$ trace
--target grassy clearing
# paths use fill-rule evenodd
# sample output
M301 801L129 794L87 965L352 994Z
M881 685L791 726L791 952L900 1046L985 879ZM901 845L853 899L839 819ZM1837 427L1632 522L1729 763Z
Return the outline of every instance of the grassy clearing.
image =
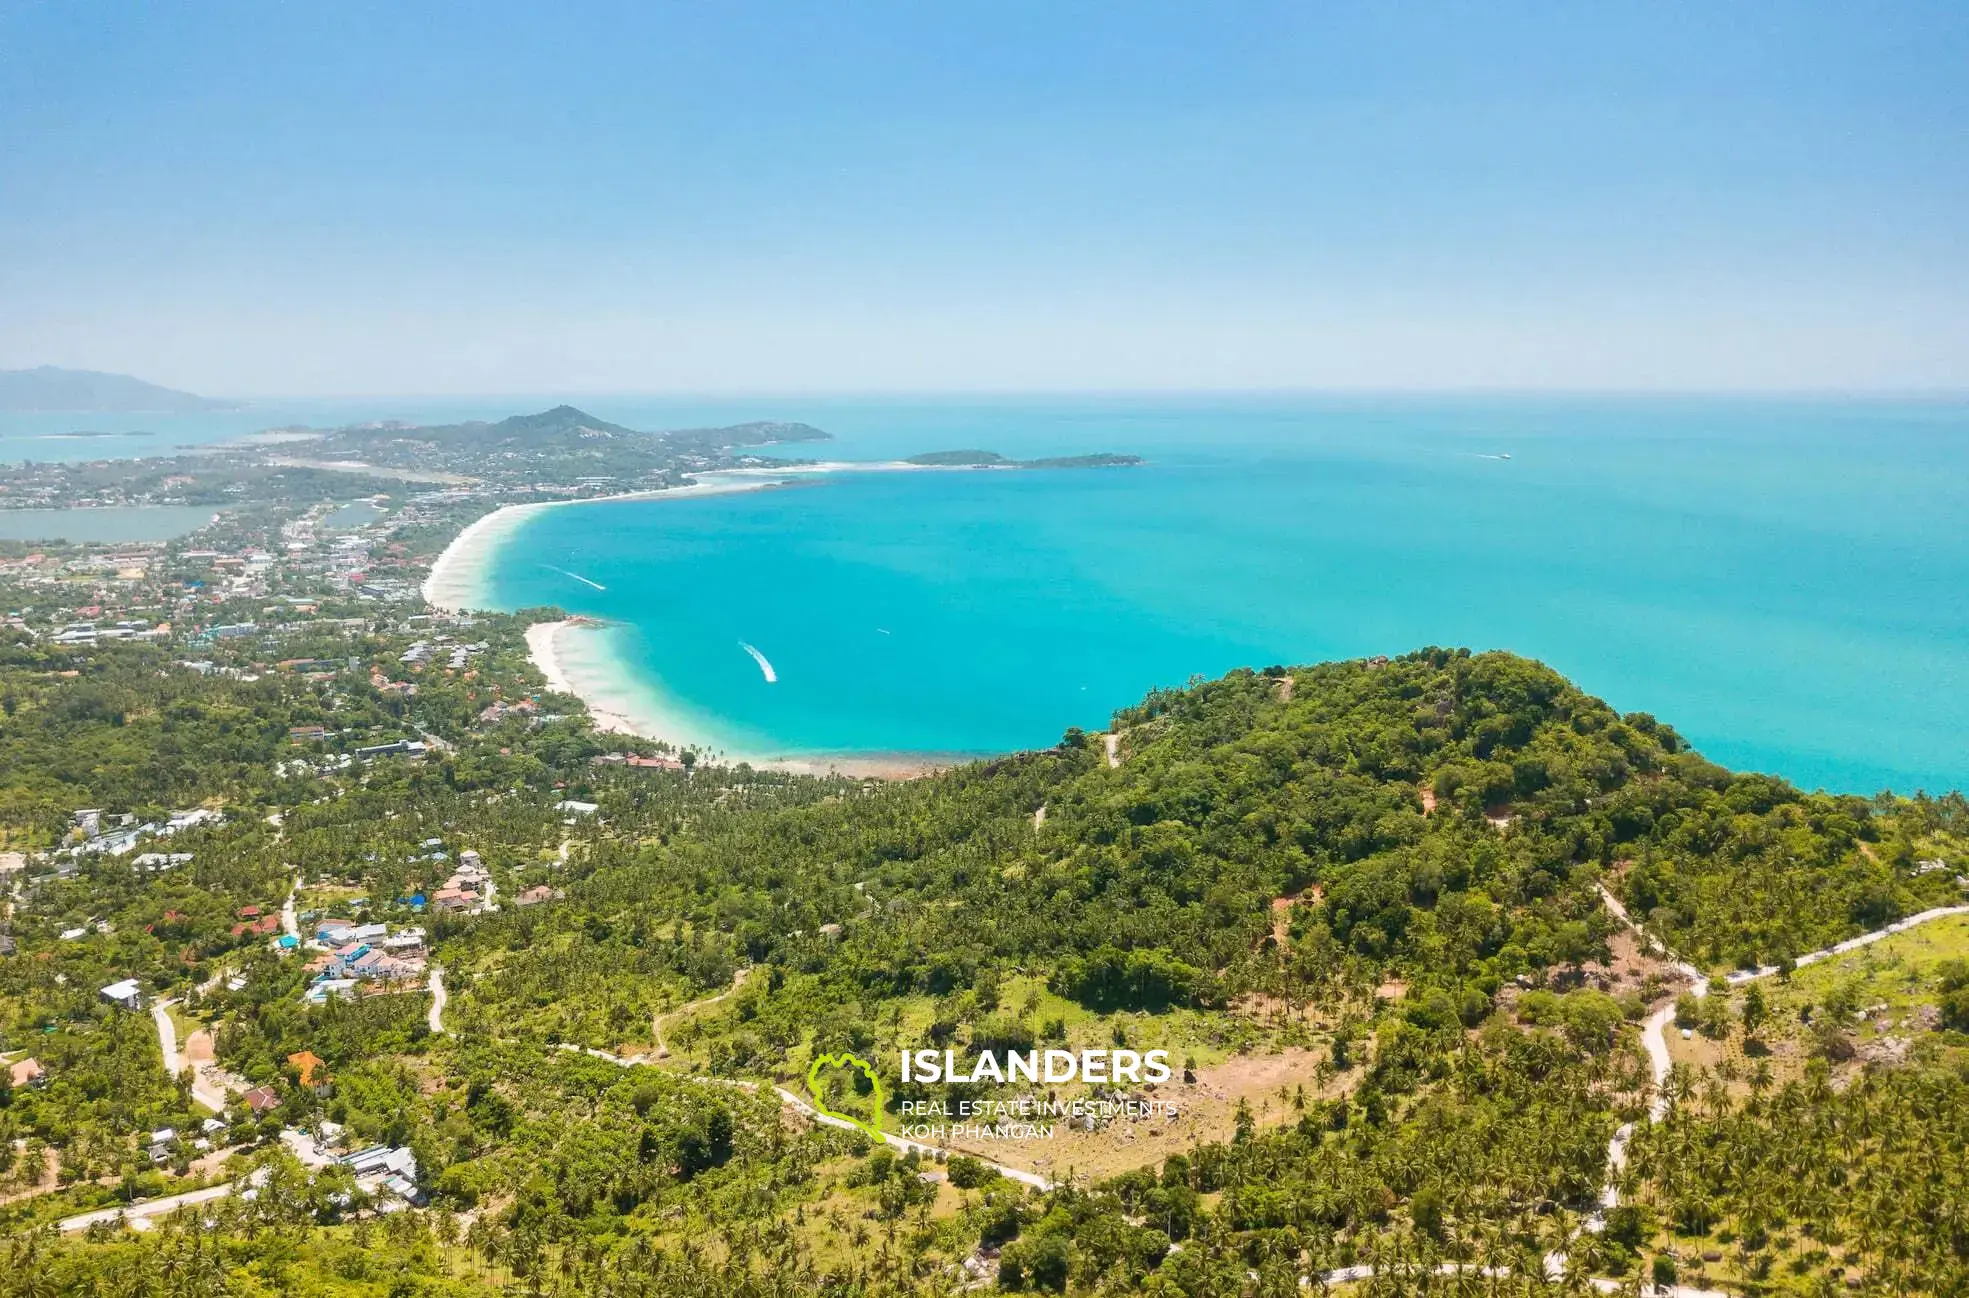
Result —
M1969 916L1950 916L1796 971L1736 988L1715 987L1710 996L1718 1002L1714 1020L1685 1039L1677 1029L1669 1029L1671 1055L1675 1060L1718 1070L1726 1080L1739 1085L1762 1072L1778 1083L1800 1075L1812 1058L1824 1056L1839 1066L1856 1067L1869 1062L1895 1062L1920 1049L1957 1049L1938 1028L1940 968L1949 961L1969 959ZM1765 1020L1754 1035L1745 1031L1744 1018L1754 986L1765 1006Z

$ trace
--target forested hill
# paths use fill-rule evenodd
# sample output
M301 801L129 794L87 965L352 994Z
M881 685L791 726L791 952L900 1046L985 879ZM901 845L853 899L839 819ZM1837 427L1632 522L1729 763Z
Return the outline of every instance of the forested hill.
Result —
M607 914L623 943L686 916L704 987L721 984L735 963L766 962L792 974L756 1005L732 1063L764 1063L817 1022L855 1038L881 998L989 985L1014 970L1041 970L1056 990L1093 1009L1221 1006L1249 990L1300 992L1342 975L1357 983L1397 975L1479 1019L1502 983L1603 957L1613 924L1596 888L1603 880L1681 951L1715 966L1777 961L1958 895L1954 882L1912 871L1920 803L1891 814L1859 798L1804 794L1771 777L1732 774L1694 754L1673 730L1640 713L1621 716L1542 665L1506 654L1431 650L1399 658L1252 673L1156 694L1116 717L1116 737L1069 732L1061 746L798 809L721 819L607 861L574 895L581 909Z
M0 1292L668 1293L916 1298L981 1290L1200 1298L1328 1292L1572 1292L1645 1279L1759 1294L1962 1293L1969 1281L1969 1221L1969 916L1956 915L1793 970L1785 959L1962 897L1969 829L1964 799L1830 797L1723 770L1647 715L1621 715L1534 661L1456 650L1232 675L1150 695L1098 734L900 784L716 766L595 728L574 699L544 690L524 651L527 615L373 621L352 604L260 634L78 646L16 638L0 659L0 820L23 853L0 973L0 1047L0 1218L18 1279ZM1115 1102L1096 1078L1028 1090L966 1071L986 1054L1166 1050L1172 1075L1120 1096L1135 1108L982 1134L960 1121L998 1104ZM343 999L332 971L345 926L375 924L427 962ZM208 1174L242 1188L136 1236L107 1219L134 1199L190 1189ZM930 1104L952 1121L907 1152L811 1119L801 1095L844 1105L894 1137ZM1708 988L1622 925L1608 894L1710 973L1768 961L1769 978ZM362 1181L342 1160L381 1144L415 1156L415 1182ZM895 1051L928 1046L956 1057L956 1083L902 1076ZM206 1101L163 1064L209 1048ZM129 1013L100 994L127 978L160 1014ZM874 1068L814 1085L815 1068L848 1051ZM224 1106L211 1151L157 1134L199 1131ZM104 833L133 822L145 842L120 855ZM177 807L220 813L165 836ZM326 1167L296 1160L337 1127ZM291 910L302 952L275 936Z
M1841 1090L1855 1076L1852 1008L1864 992L1824 994L1822 1015L1802 994L1778 1027L1759 991L1737 1007L1727 989L1673 1012L1702 1037L1677 1043L1674 1106L1649 1126L1653 1082L1636 1033L1689 980L1642 950L1603 899L1603 886L1678 951L1720 973L1733 965L1787 959L1962 895L1953 873L1920 864L1923 853L1959 859L1969 813L1958 794L1939 801L1806 795L1779 780L1736 774L1702 759L1672 729L1640 714L1622 716L1545 666L1506 654L1456 651L1262 671L1156 693L1116 716L1108 732L910 782L759 801L742 771L676 787L599 779L589 791L614 824L639 827L596 846L560 873L564 900L482 918L444 941L451 1016L466 1038L509 1034L659 1061L669 1071L799 1088L812 1060L890 1059L927 1042L965 1061L989 1051L1115 1046L1169 1050L1179 1076L1158 1094L1181 1110L1168 1122L955 1145L1072 1183L1014 1212L1003 1191L964 1201L960 1225L906 1243L928 1291L942 1292L962 1256L1003 1288L1191 1296L1304 1292L1313 1275L1364 1264L1386 1274L1431 1277L1450 1258L1538 1275L1556 1249L1571 1273L1697 1279L1732 1239L1730 1274L1833 1277L1899 1250L1921 1253L1902 1270L1927 1280L1961 1273L1942 1246L1922 1245L1929 1207L1902 1207L1891 1192L1858 1204L1839 1188L1864 1166L1904 1179L1905 1163L1869 1153L1825 1154L1797 1130L1878 1120L1919 1103L1942 1114L1964 1095L1945 1033L1914 1046L1916 1065ZM907 1123L905 1104L1019 1099L1018 1087L889 1079L886 1120ZM1609 1143L1623 1123L1646 1151L1601 1235L1581 1234L1606 1186ZM1771 1152L1764 1172L1690 1152L1728 1135L1739 1149ZM1777 1183L1798 1187L1796 1239L1761 1209ZM1960 1202L1960 1176L1905 1203ZM1758 1061L1685 1074L1727 1049ZM886 1190L876 1216L900 1220L908 1197ZM1930 997L1931 973L1899 984Z
M761 420L714 428L642 431L616 424L566 404L498 420L422 426L394 424L352 426L330 431L309 446L310 455L352 459L374 465L452 472L483 480L558 481L585 479L646 487L680 484L683 473L742 464L744 450L768 445L830 440L827 432L798 422Z
M648 440L680 446L699 445L722 448L830 439L828 434L807 424L779 421L754 421L730 426L645 433L592 415L566 404L536 413L510 416L495 422L478 421L390 430L398 438L441 444L468 444L481 450L541 450L563 446L572 442L612 439ZM352 430L354 436L369 430Z

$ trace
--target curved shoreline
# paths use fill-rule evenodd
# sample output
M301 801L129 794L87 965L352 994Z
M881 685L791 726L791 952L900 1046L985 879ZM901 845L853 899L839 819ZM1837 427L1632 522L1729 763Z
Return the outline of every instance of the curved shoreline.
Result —
M607 625L585 616L531 624L525 632L529 655L551 690L581 698L598 732L630 735L667 744L680 751L692 747L703 753L707 762L728 765L744 762L756 768L790 773L892 779L913 778L976 759L976 754L895 753L767 754L732 750L728 744L689 717L665 707L646 690L633 700L617 700L610 692L628 673L608 671L609 685L590 679L570 661L579 655L569 649L580 637L605 630Z
M473 607L485 607L483 585L499 546L538 511L562 507L636 501L681 499L764 490L787 485L803 477L852 472L968 472L1013 470L1021 465L934 465L897 460L868 462L825 461L779 466L744 467L703 472L689 485L582 498L502 504L465 527L438 555L420 590L426 604L455 614Z
M605 625L591 618L577 617L530 625L525 633L529 656L551 690L581 699L598 731L655 740L680 750L695 748L720 764L747 763L755 767L792 773L890 779L913 778L977 759L981 754L881 752L759 754L737 751L721 737L642 690L629 706L611 694L635 673L618 668L598 674L610 683L605 687L575 665L569 637L571 633L601 631ZM468 525L439 553L420 592L429 606L453 613L488 607L487 586L503 544L540 511L559 507L633 501L678 499L766 490L787 485L801 477L839 472L943 471L970 466L919 465L896 461L864 464L836 462L768 468L744 468L703 475L689 486L579 499L526 502L499 506Z
M500 546L538 512L563 507L633 501L678 499L770 489L780 482L762 476L743 481L717 480L702 480L686 486L576 499L523 502L498 506L462 529L436 558L420 590L426 603L453 614L487 606L484 588Z

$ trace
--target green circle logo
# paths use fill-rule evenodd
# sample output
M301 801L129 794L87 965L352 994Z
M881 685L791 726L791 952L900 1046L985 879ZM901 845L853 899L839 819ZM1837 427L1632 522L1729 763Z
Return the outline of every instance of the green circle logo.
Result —
M885 1101L884 1088L874 1068L866 1061L851 1053L821 1055L813 1060L807 1073L806 1084L817 1111L826 1116L850 1123L879 1142L884 1138L879 1126ZM838 1112L827 1107L819 1078L821 1070L830 1067L853 1067L867 1077L872 1087L872 1119L865 1120L853 1114Z

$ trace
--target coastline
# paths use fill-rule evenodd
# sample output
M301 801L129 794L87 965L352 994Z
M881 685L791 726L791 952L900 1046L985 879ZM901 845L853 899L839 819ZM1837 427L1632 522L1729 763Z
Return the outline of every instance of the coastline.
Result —
M731 751L725 742L642 690L633 701L616 696L630 674L614 663L595 663L593 673L582 670L582 644L606 626L592 618L576 616L558 621L533 623L525 633L529 656L551 690L581 699L599 732L624 734L703 752L708 762L724 765L746 762L754 767L790 773L889 779L915 778L976 759L976 754L897 753L765 754ZM487 588L501 546L541 510L642 500L668 500L766 490L789 484L789 479L838 472L976 470L967 466L920 465L895 461L864 464L845 462L735 469L703 474L693 485L580 499L528 502L499 506L465 527L437 557L421 588L426 604L451 613L488 607Z
M963 472L998 471L1018 466L958 466L914 464L907 461L854 462L850 461L823 461L804 464L750 467L704 472L691 485L564 500L538 501L501 505L464 528L437 557L420 590L427 604L454 614L475 607L486 607L483 587L501 543L540 510L647 500L683 499L772 489L802 477L849 472Z
M646 500L679 499L768 489L778 482L755 478L740 482L702 480L688 486L565 500L539 501L501 505L474 521L453 537L433 563L420 591L426 603L454 614L487 606L484 588L500 546L538 512L556 508Z
M911 753L771 754L727 751L725 744L684 715L666 708L647 691L639 691L633 700L617 696L627 674L619 670L604 651L584 665L584 644L607 626L594 618L578 616L555 621L532 623L524 633L530 659L545 679L549 690L578 697L587 709L597 732L629 735L668 744L679 751L692 747L703 753L708 764L733 765L743 762L760 769L811 775L837 774L858 778L905 779L933 773L973 759L972 755Z

